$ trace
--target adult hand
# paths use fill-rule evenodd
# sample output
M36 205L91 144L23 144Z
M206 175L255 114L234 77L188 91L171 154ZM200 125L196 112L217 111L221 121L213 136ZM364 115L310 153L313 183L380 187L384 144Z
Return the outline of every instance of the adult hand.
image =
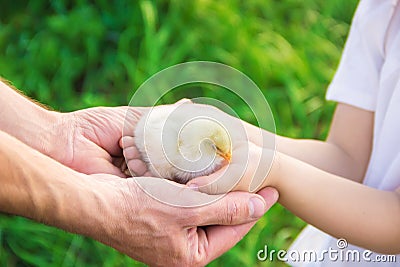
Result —
M49 152L50 156L65 165L85 174L102 173L113 174L122 177L126 177L121 170L121 166L124 160L119 142L122 136L122 131L124 124L125 117L128 107L96 107L63 114L59 113L59 119L55 126L51 137L59 140L51 143L54 144ZM140 117L143 109L129 107L130 119L126 122L134 125Z
M259 192L259 195L242 192L233 192L214 202L215 196L207 195L159 178L145 177L140 177L129 179L116 179L108 175L96 175L95 178L101 178L101 186L96 186L98 193L105 207L101 208L103 221L89 235L129 256L152 266L203 266L219 256L235 245L251 228L260 217L277 201L278 193L274 188L267 188ZM168 191L168 195L185 203L202 202L212 202L208 205L197 207L177 207L162 203L145 193L143 189L149 192Z
M142 160L134 145L133 138L135 126L143 114L148 111L151 107L96 107L63 114L58 112L59 119L52 136L61 142L54 141L50 144L56 144L51 150L50 155L55 159L67 166L79 171L87 174L104 173L125 177L124 170L125 162L125 158L130 169L136 176L151 175L147 171L147 166ZM185 102L189 100L184 99L176 103ZM163 108L162 105L156 108Z
M50 137L54 141L49 143L51 147L49 152L50 156L65 165L85 174L105 173L116 175L122 177L126 177L126 168L125 159L130 169L136 176L151 175L147 170L147 166L142 160L137 150L134 145L133 138L134 130L137 123L143 114L151 108L149 107L126 107L98 107L81 110L69 113L56 113L58 118ZM176 103L186 102L190 100L184 99Z
M190 266L203 265L220 255L241 239L254 223L277 200L277 192L273 189L265 189L259 195L241 192L230 193L215 202L216 197L204 194L162 179L148 177L125 179L105 174L87 175L79 173L42 154L9 135L0 130L0 211L26 217L72 232L88 236L115 248L131 257L152 265L177 265ZM181 203L211 203L205 206L190 208L172 206L157 201L141 189L154 192L168 192L169 197L179 199Z

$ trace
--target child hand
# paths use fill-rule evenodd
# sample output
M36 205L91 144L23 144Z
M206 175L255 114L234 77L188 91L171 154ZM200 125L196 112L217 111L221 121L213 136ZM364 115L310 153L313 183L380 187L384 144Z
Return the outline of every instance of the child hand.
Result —
M221 194L233 191L242 191L255 192L268 185L266 181L270 166L268 166L268 162L272 162L275 154L273 150L264 149L256 145L251 142L247 142L233 149L232 158L231 163L210 175L198 177L187 183L187 186L208 194Z

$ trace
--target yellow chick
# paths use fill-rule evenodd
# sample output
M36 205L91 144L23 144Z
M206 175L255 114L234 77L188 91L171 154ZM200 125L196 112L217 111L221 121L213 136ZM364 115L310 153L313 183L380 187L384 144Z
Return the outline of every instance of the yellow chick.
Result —
M213 114L209 112L203 106L194 104L184 104L177 106L168 106L156 107L151 110L141 118L136 126L134 134L136 147L137 147L152 174L184 184L195 177L207 175L215 171L231 160L231 155L232 147L230 137L227 131Z

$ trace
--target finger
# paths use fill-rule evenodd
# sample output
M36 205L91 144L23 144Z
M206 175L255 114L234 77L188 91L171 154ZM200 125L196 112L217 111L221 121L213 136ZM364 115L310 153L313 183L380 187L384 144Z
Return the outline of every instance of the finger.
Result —
M119 146L124 149L125 148L133 146L135 146L135 140L133 136L123 136L119 141Z
M142 175L145 177L154 177L156 176L149 171L147 171Z
M241 187L237 187L237 183L239 182L241 177L237 174L241 172L242 167L235 166L233 165L229 166L229 165L223 167L217 171L209 175L205 176L201 176L193 179L187 183L188 186L201 192L213 195L224 194L230 191L237 190L248 191L246 187L241 185ZM234 177L236 177L236 182L234 178Z
M96 158L88 163L85 169L85 173L88 174L100 174L98 173L110 174L125 178L126 176L121 170L121 169L114 165L110 162L107 160L103 158Z
M263 197L267 204L268 207L268 205L272 206L275 202L277 202L279 198L279 194L277 190L275 188L271 187L267 187L258 191L257 194L261 195Z
M194 191L181 184L165 179L163 179L147 176L137 177L133 179L145 192L161 202L177 207L179 207L179 213L186 215L181 218L182 225L187 226L192 226L197 225L195 221L203 221L200 217L204 214L198 214L199 206L203 206L207 203L211 203L222 197L217 195L209 195ZM182 207L188 207L187 209Z
M136 125L139 120L142 116L144 111L145 111L145 108L137 107L129 107L126 112L124 121L123 132L123 136L132 136Z
M201 176L195 178L191 180L187 183L187 186L191 188L202 189L206 186L216 181L223 173L226 169L226 165L225 167L221 168L215 172L209 175ZM198 188L201 187L203 188Z
M238 225L229 225L209 226L204 229L198 228L198 242L199 242L198 246L200 255L198 257L203 260L204 263L208 263L221 255L227 251L240 241L250 230L254 225L256 221L251 222ZM268 187L257 192L263 197L266 202L266 211L276 202L278 198L278 194L277 190L273 188Z
M133 171L136 176L140 176L144 175L147 170L147 168L146 164L142 161L137 159L132 159L134 160L130 160L127 162L128 168L132 173Z
M119 166L121 166L120 168L123 173L128 177L132 177L133 176L129 171L125 160L123 160L122 164Z
M123 150L123 154L126 160L134 159L140 159L141 157L141 156L136 146L130 146L132 147L128 147L124 149Z
M268 188L260 192L261 195L244 192L232 192L228 194L221 199L207 206L200 207L197 211L199 220L196 223L196 225L234 225L246 223L259 219L276 201L278 197L277 191L272 188Z
M115 179L119 179L114 176L105 174L92 174L90 175L89 176L89 177L94 178L100 181L104 181L106 182L111 181L115 181Z
M220 256L231 248L241 240L250 230L256 222L255 221L248 223L239 225L231 226L211 226L204 229L198 228L198 248L199 253L198 257L203 264L206 264L211 261Z
M127 168L126 165L125 159L121 156L122 157L112 157L111 162L114 166L116 166L123 171L123 170Z

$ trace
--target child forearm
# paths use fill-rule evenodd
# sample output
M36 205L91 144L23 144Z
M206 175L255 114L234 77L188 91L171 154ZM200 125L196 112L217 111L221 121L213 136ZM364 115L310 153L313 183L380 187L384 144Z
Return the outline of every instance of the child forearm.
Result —
M276 150L279 152L303 161L328 172L336 174L358 182L362 180L364 168L359 168L352 158L341 148L333 144L324 141L308 139L295 139L277 135L273 136L273 134L264 130L263 133L269 139L275 138ZM246 129L249 133L250 141L259 146L263 146L261 139L257 138L254 138L259 130L256 126L246 123L245 124Z
M279 152L290 156L310 164L320 169L358 182L362 182L368 163L372 145L373 119L373 112L368 111L345 104L339 103L336 109L334 117L330 128L330 132L326 141L313 140L307 139L296 139L275 135L267 131L261 130L266 139L271 140L275 139L276 149ZM259 133L260 129L250 124L243 122L251 142L261 147L265 147Z
M338 238L346 238L350 243L382 253L400 253L400 197L398 193L374 189L323 171L308 164L278 152L269 175L262 186L271 186L277 188L280 194L280 203L304 220L326 232Z

